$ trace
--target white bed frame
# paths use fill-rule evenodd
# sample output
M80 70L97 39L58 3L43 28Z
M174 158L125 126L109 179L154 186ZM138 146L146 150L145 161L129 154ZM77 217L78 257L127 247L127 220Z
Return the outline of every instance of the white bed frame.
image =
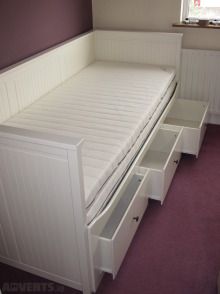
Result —
M103 272L109 270L102 267L97 268L94 258L94 242L93 233L101 230L102 224L102 216L98 218L96 226L87 225L84 195L81 156L81 149L83 142L83 138L72 138L41 133L0 125L0 261L65 285L81 290L86 294L96 291ZM91 32L33 58L0 74L0 122L2 123L84 68L95 60L104 60L143 63L174 67L179 74L182 34L110 31L96 31ZM142 150L148 148L171 106L178 90L160 118ZM134 163L121 185L125 184L136 168ZM116 193L106 210L111 211L118 197ZM112 272L114 277L122 261L119 257L116 266ZM122 259L127 249L123 249ZM119 252L114 252L116 260ZM142 174L143 170L139 170L137 174ZM142 157L140 152L138 160Z

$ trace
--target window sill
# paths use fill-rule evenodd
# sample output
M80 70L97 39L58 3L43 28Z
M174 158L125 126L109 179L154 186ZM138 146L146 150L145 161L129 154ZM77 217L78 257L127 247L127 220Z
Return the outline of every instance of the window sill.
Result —
M191 28L198 28L205 29L203 28L208 29L220 29L220 25L214 25L210 24L205 26L203 26L196 24L191 24L179 23L175 23L171 26L176 27Z

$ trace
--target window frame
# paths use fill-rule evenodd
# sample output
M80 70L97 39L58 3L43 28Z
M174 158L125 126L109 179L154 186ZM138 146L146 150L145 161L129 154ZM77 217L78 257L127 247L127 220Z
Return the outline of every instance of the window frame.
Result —
M189 8L190 0L182 0L181 7L181 16L180 21L184 21L188 16L189 12Z
M183 22L187 17L188 19L189 11L190 0L182 0L181 5L181 12L180 21ZM211 18L210 20L212 20Z

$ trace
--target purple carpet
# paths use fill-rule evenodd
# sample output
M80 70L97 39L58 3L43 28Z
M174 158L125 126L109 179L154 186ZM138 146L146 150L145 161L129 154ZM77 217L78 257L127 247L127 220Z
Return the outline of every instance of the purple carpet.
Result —
M110 275L105 275L97 294L139 294L143 293L150 294L217 294L217 278L220 267L220 126L210 125L208 129L198 160L186 154L182 159L164 204L162 208L155 200L151 202L125 260L115 281L113 281ZM46 283L48 281L4 265L0 265L0 284L16 282ZM80 293L66 287L61 288L55 283L53 293ZM39 291L33 291L30 293L39 293Z

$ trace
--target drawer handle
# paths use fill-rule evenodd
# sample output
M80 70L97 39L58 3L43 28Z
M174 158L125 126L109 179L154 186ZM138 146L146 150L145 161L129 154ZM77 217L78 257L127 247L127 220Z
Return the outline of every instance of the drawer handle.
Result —
M174 163L178 164L179 162L179 160L174 160Z
M133 217L133 220L137 222L139 221L139 217L137 216L138 217Z

